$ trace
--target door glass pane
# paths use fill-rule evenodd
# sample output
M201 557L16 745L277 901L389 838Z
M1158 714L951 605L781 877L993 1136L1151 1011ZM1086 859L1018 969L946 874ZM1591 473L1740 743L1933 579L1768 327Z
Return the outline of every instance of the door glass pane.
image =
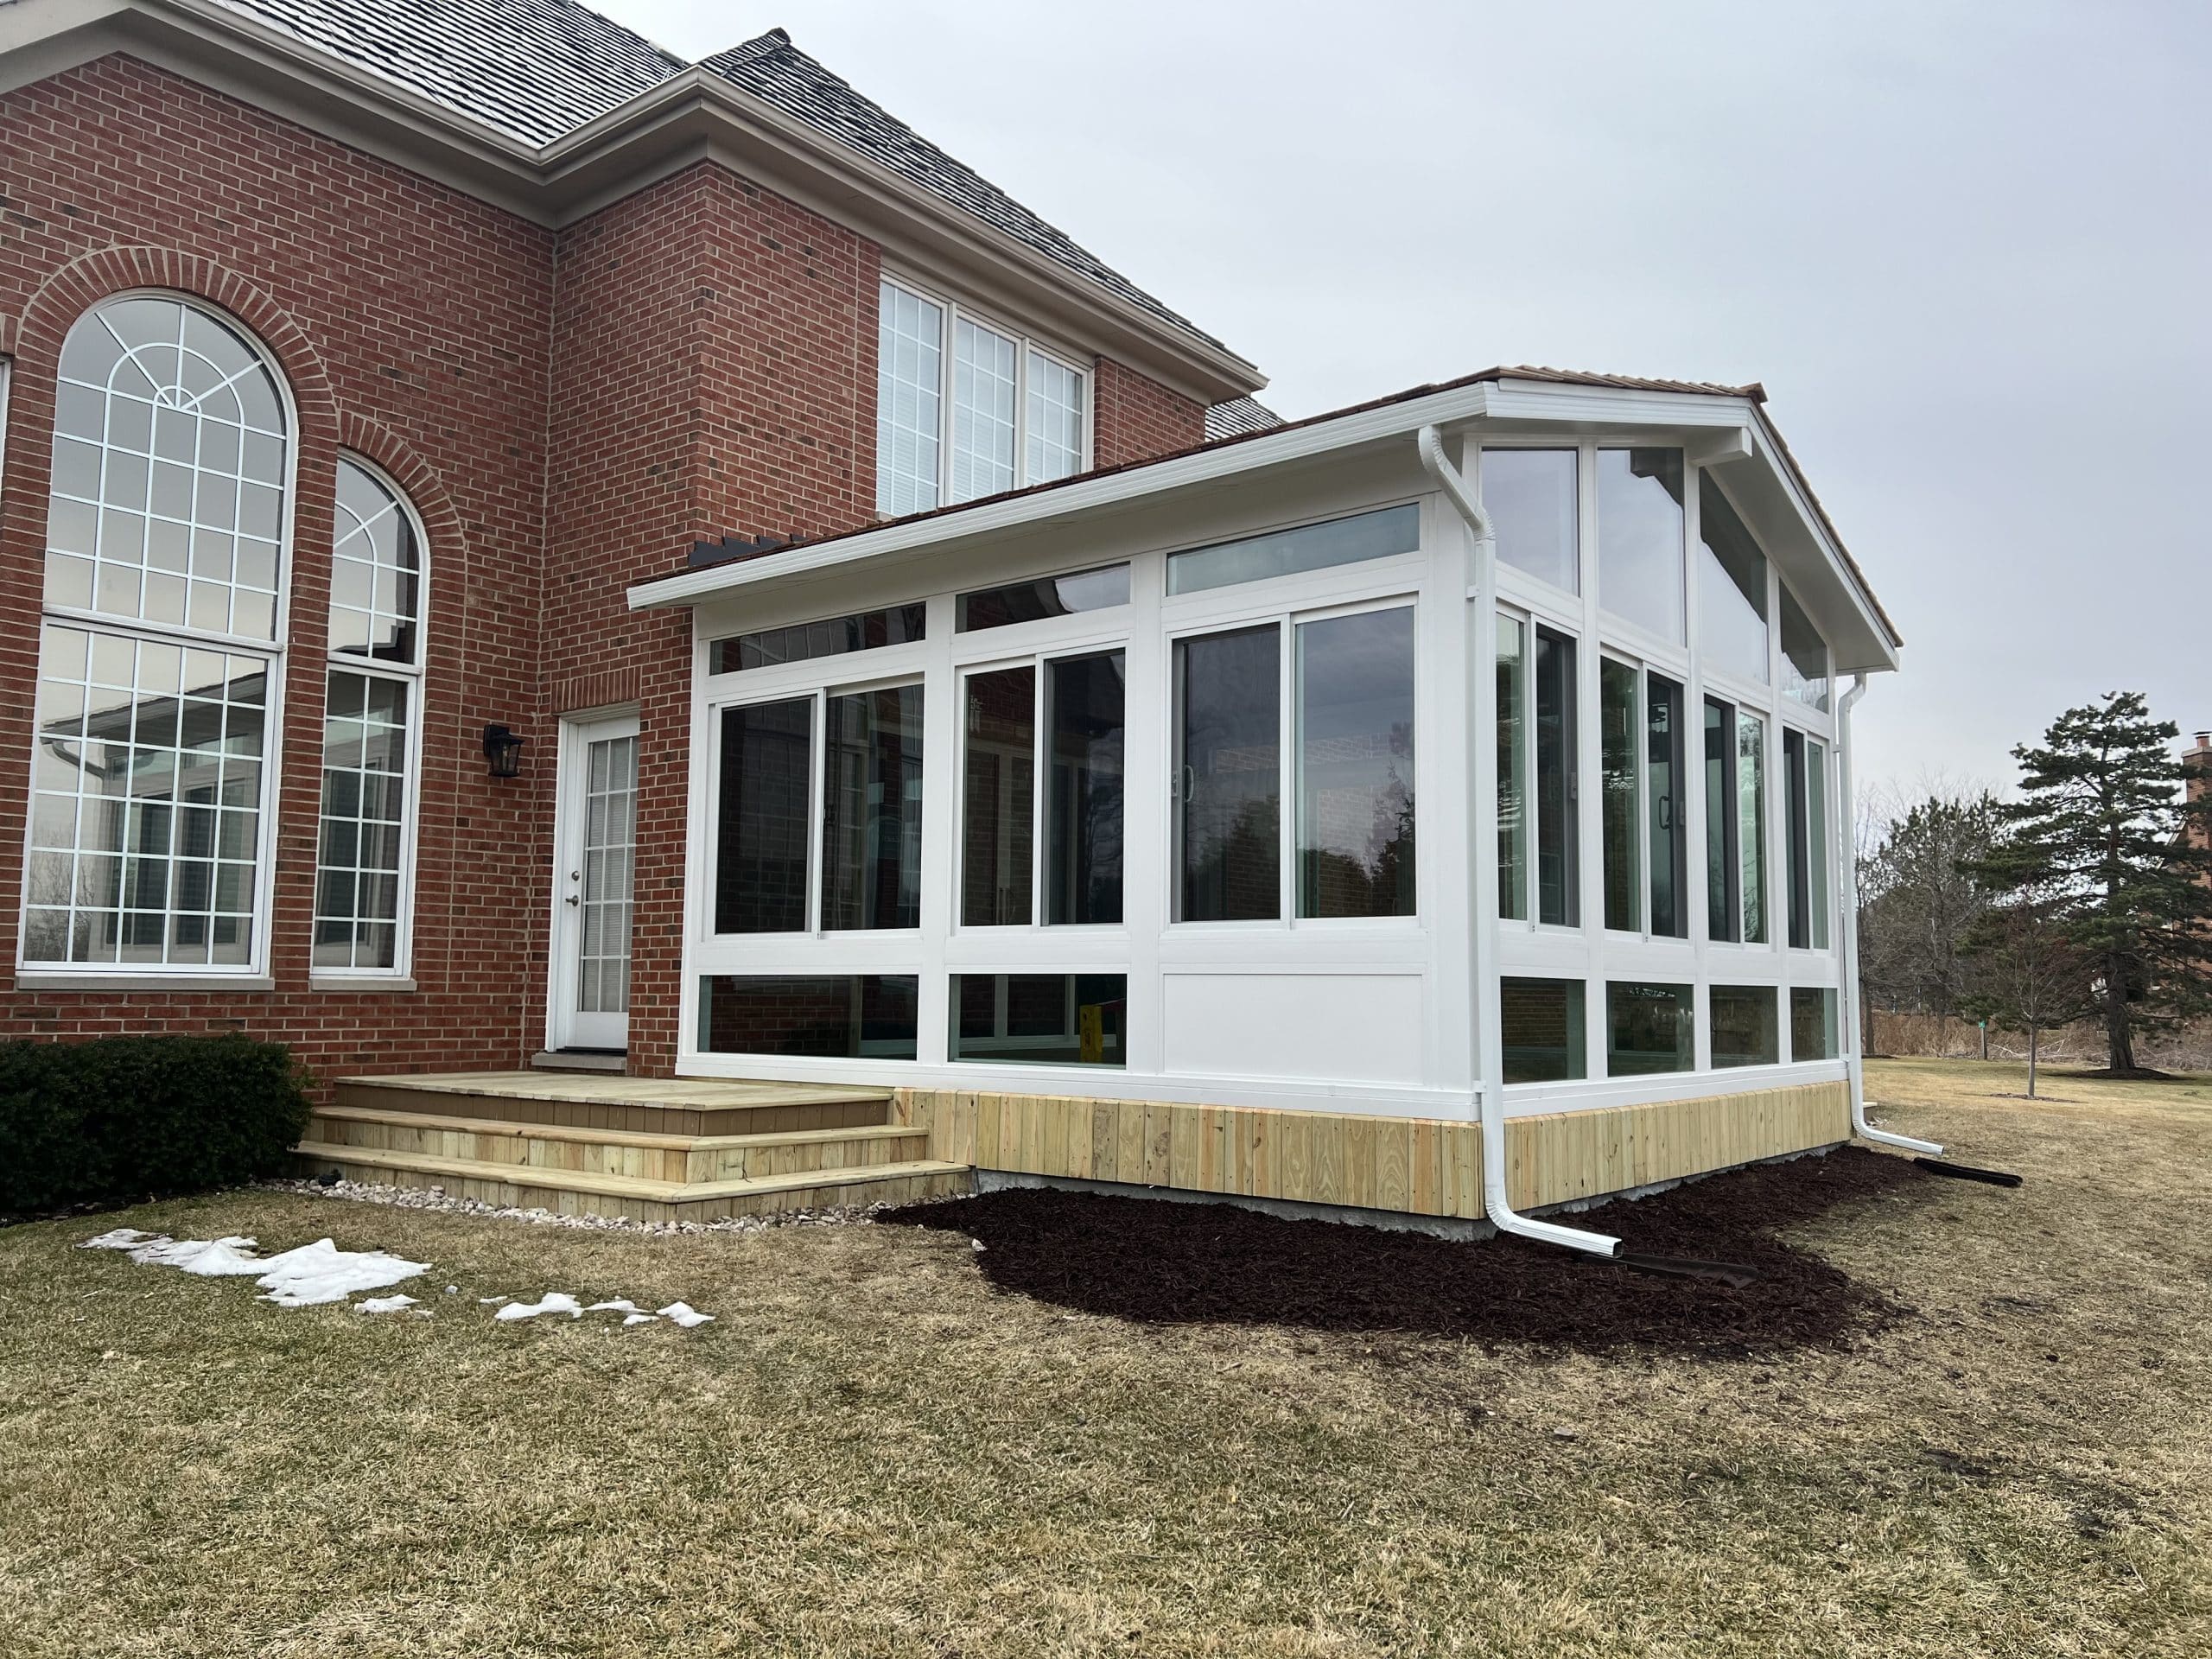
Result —
M1670 448L1600 449L1597 458L1597 526L1600 603L1604 609L1675 644L1684 640L1683 466L1681 451Z
M939 499L943 315L941 308L887 283L880 287L876 475L879 511L892 517L936 507Z
M1411 916L1415 911L1414 760L1414 610L1409 607L1300 624L1296 629L1300 797L1298 823L1299 916L1313 918Z
M823 895L822 926L829 930L914 928L919 926L923 766L923 688L910 685L829 697L826 703Z
M1026 925L1032 920L1036 732L1036 670L1025 666L967 676L963 692L964 763L962 925Z
M1618 1077L1690 1071L1694 1065L1694 993L1690 985L1613 983L1607 986L1607 1075Z
M1810 946L1817 950L1829 948L1829 897L1826 766L1827 753L1823 744L1808 738L1806 741L1806 786L1808 831L1808 880Z
M1683 690L1677 683L1648 671L1645 677L1646 725L1645 789L1648 804L1652 933L1659 937L1688 937L1688 916L1685 883Z
M957 975L951 976L952 1059L1001 1063L1120 1066L1125 1064L1123 1034L1127 1001L1127 978L1118 975Z
M1805 741L1802 734L1785 728L1782 734L1785 795L1784 838L1786 852L1787 942L1792 948L1808 948L1810 944L1808 840L1810 827L1808 817Z
M1738 709L1737 715L1738 846L1742 901L1742 939L1748 944L1767 941L1764 771L1764 721Z
M721 715L721 746L716 826L715 932L723 933L800 931L805 930L813 702L810 697L775 703L728 709Z
M957 503L1012 489L1014 480L1016 346L1012 340L962 317L956 321L952 410L952 442L950 500Z
M1271 626L1178 641L1175 649L1179 760L1180 896L1178 919L1186 921L1271 919L1280 916L1280 629Z
M1736 851L1738 818L1735 808L1732 716L1727 706L1707 701L1705 707L1704 783L1707 839L1707 902L1709 938L1726 942L1738 938L1740 921Z
M1642 926L1642 897L1640 880L1641 827L1638 796L1637 757L1643 731L1638 708L1638 671L1630 665L1604 658L1600 666L1601 718L1601 833L1603 844L1605 925L1609 929L1639 931Z
M622 1013L627 1011L635 826L637 737L626 736L592 742L588 747L585 831L582 845L578 1010L583 1013Z
M1484 449L1480 457L1481 501L1494 526L1498 559L1569 592L1579 592L1578 456L1574 450Z
M1766 561L1749 531L1709 474L1700 472L1700 655L1712 667L1764 683L1769 681Z
M1123 795L1126 688L1126 655L1115 652L1048 664L1048 717L1052 734L1046 915L1047 924L1119 924L1122 919Z
M1709 989L1712 1063L1715 1069L1776 1064L1779 1059L1777 988L1770 987L1736 987L1716 985Z
M1505 919L1528 918L1528 803L1524 781L1529 775L1524 629L1520 620L1502 615L1497 618L1497 668L1496 671L1499 915Z
M1501 1025L1503 1082L1512 1084L1580 1079L1585 1076L1585 987L1580 981L1505 977L1501 982Z
M1534 669L1535 852L1538 922L1570 926L1580 925L1574 643L1539 626Z

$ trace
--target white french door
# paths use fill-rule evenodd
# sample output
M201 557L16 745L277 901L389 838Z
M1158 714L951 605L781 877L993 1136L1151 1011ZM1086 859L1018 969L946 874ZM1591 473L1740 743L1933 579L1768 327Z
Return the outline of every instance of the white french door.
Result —
M623 1051L627 1046L639 721L630 717L563 722L558 769L550 1048Z

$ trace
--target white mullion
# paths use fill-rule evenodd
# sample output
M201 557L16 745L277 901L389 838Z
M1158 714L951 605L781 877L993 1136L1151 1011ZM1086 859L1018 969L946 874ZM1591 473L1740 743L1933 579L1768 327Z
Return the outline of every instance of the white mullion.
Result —
M1048 887L1050 828L1047 819L1051 799L1052 742L1051 659L1041 655L1034 659L1032 804L1032 881L1030 928L1040 929L1047 924L1051 906Z
M818 686L811 692L809 824L806 926L809 935L818 942L826 937L823 888L827 878L827 850L823 843L827 823L827 690Z
M1303 779L1295 756L1299 743L1294 659L1298 646L1296 620L1286 613L1276 619L1280 646L1278 734L1279 769L1279 908L1277 925L1294 929L1297 920L1296 846L1299 795Z

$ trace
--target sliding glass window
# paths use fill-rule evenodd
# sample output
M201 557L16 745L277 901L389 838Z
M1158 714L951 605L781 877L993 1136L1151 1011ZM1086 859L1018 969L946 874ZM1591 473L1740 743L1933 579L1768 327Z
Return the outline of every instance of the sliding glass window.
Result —
M1499 913L1503 919L1526 920L1529 914L1529 804L1526 785L1529 773L1526 626L1516 619L1500 614L1497 619L1496 718Z
M1784 729L1783 751L1787 797L1789 902L1788 942L1792 947L1826 950L1829 944L1826 751L1823 744L1797 731Z
M1046 921L1048 925L1113 925L1123 920L1123 773L1126 734L1126 654L1118 651L1049 662L1046 667L1047 725L1051 744L1047 799Z
M714 931L722 934L802 931L808 926L808 884L814 699L809 698L727 709L720 715Z
M1298 915L1301 918L1409 916L1414 913L1414 704L1415 679L1414 610L1401 607L1301 623L1296 628L1299 803L1297 829Z
M1533 670L1536 915L1539 924L1580 926L1580 856L1578 823L1577 728L1575 646L1573 640L1539 626Z
M1281 627L1273 624L1180 640L1175 645L1179 899L1175 916L1183 922L1274 919L1281 916Z
M1755 944L1767 941L1765 835L1766 831L1764 723L1760 718L1721 702L1708 700L1706 705L1705 787L1706 791L1708 935L1713 939Z
M827 930L915 929L920 919L923 708L923 689L917 684L830 696L825 700L822 925Z
M1684 690L1678 683L1648 671L1644 676L1646 742L1644 796L1647 806L1650 881L1649 931L1655 937L1687 938L1688 931L1687 893L1684 775Z
M962 925L973 926L1029 923L1032 919L1037 670L1026 666L968 675L963 693L963 794Z
M1639 758L1642 734L1638 669L1608 658L1600 663L1600 764L1604 918L1606 928L1638 932L1643 927Z

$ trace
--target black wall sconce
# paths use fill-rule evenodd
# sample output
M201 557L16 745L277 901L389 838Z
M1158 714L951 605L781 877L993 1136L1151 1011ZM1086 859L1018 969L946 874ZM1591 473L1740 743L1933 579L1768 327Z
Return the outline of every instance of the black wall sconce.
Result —
M515 734L504 724L489 724L484 728L483 748L489 764L489 775L494 778L511 779L518 776L521 753L525 740Z

